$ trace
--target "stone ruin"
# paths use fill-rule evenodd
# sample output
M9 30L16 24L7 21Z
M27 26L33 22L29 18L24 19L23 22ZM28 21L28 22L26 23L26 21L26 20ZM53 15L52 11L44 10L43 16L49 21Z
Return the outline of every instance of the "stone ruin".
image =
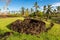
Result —
M46 29L45 24L46 26L46 23L42 21L34 19L25 19L24 21L20 21L19 19L14 22L10 24L9 29L15 31L16 32L28 34L34 35L32 34L39 34L44 31L46 32L47 30L51 29L51 28L53 25L50 27Z

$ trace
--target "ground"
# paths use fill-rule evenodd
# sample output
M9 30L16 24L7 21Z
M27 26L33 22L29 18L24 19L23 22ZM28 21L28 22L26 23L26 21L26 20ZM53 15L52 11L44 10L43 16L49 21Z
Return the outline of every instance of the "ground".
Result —
M58 24L54 23L54 27L50 30L47 32L42 32L40 35L36 36L38 35L34 35L32 36L33 35L20 34L16 32L15 31L14 35L10 35L7 39L8 40L60 40L60 24ZM0 34L8 31L12 31L10 30L6 27L6 26L11 23L18 19L23 20L25 19L22 17L15 17L13 18L0 18ZM42 21L46 22L46 26L48 27L50 23L50 21L46 21L48 22L44 21L44 20ZM2 38L1 40L3 40ZM38 36L39 36L39 37L38 38Z

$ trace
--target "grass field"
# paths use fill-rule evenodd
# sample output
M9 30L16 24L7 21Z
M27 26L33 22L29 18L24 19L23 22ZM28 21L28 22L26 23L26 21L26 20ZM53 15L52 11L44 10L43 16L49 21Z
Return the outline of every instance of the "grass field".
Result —
M20 34L16 32L12 35L11 35L6 39L9 40L60 40L60 24L58 24L54 23L54 27L50 30L47 32L42 32L39 36L38 34L39 37L36 36L38 35L33 35L33 36L29 34L29 35L24 34ZM10 31L6 26L11 23L18 19L23 20L25 18L19 17L21 18L18 17L16 18L0 18L0 34L5 32ZM50 21L46 22L45 20L46 24L46 26L49 26ZM2 38L1 40L3 40Z

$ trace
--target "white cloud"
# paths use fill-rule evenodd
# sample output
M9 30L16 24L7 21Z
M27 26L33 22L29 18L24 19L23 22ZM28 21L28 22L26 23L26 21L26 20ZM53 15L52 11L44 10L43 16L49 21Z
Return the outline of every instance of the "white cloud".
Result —
M43 6L39 7L42 9L43 9Z
M60 2L56 2L58 3L53 3L52 5L53 7L60 6Z
M41 5L40 10L43 11L43 6L42 7Z

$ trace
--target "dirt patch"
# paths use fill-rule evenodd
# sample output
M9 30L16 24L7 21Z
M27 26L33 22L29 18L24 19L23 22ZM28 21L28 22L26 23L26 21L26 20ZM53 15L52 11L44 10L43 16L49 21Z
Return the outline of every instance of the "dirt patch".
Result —
M35 34L40 34L41 32L46 30L45 23L45 22L39 20L31 19L26 19L23 21L17 20L14 22L10 24L10 29L17 32L21 33L32 34L32 35Z

